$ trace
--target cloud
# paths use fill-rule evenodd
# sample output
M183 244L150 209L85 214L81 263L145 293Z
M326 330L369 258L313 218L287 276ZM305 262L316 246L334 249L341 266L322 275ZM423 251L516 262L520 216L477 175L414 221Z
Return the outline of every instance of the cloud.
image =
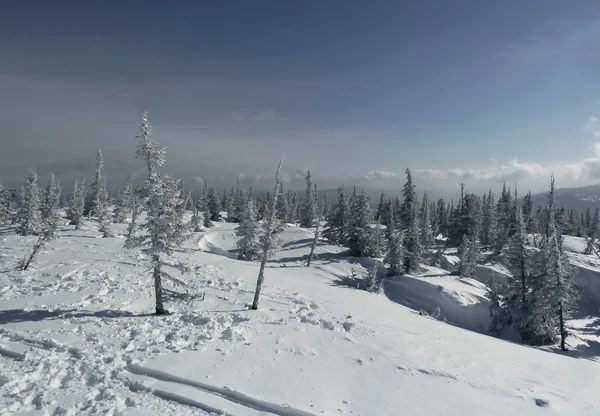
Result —
M576 162L557 164L543 164L532 162L525 162L515 159L505 163L494 160L490 161L490 165L475 168L423 169L416 169L412 171L418 190L436 195L455 196L458 192L460 184L464 182L470 192L484 192L489 189L498 190L504 182L513 186L515 182L522 191L530 190L535 193L545 191L549 185L550 176L554 175L558 187L572 187L589 185L600 181L600 143L596 143L590 147L591 156ZM405 173L379 170L354 173L325 173L312 170L312 177L320 189L328 189L355 185L361 187L395 192L401 189L405 181ZM281 173L286 179L287 188L301 190L305 187L304 179L307 168L289 168ZM244 184L250 184L257 189L268 189L273 185L274 174L270 172L244 175Z
M239 110L235 110L231 112L231 118L234 127L243 128L253 128L264 127L272 124L276 119L275 114L273 109L268 109L258 112L244 112Z
M205 183L203 178L199 176L193 176L189 178L189 180L190 182L196 185L202 185L203 187L204 183Z
M596 137L600 138L600 120L596 117L590 117L583 129L585 131L592 133L594 137Z

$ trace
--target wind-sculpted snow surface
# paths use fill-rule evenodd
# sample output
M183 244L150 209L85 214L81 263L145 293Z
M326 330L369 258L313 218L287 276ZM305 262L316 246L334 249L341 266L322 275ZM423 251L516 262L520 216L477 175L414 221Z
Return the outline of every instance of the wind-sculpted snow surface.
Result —
M600 415L600 364L594 361L600 339L595 332L597 320L581 316L571 323L577 327L572 350L564 355L507 342L483 334L488 316L485 286L477 280L459 279L433 266L417 276L397 276L386 283L385 294L376 295L356 289L357 278L376 260L348 258L345 248L319 243L310 268L304 267L313 232L288 225L282 234L283 247L267 265L260 310L249 311L259 263L236 260L234 224L215 223L215 228L196 234L174 257L187 260L193 270L166 284L170 316L153 316L153 286L140 252L123 250L123 238L104 238L85 223L81 230L63 227L58 240L40 253L34 270L23 272L13 270L34 240L2 231L0 238L0 415L251 415L357 415L372 416L395 415ZM571 259L586 270L588 313L595 306L600 260L577 254ZM417 313L422 308L431 315L438 306L448 324ZM125 232L125 225L115 224L110 230L116 234Z

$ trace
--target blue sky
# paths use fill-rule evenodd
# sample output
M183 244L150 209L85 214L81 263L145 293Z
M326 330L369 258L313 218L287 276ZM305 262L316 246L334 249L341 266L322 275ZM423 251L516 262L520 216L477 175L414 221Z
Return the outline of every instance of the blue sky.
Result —
M318 173L326 186L348 181L375 187L397 188L406 166L423 172L423 182L470 180L473 187L509 180L545 184L550 172L565 172L565 186L600 182L588 165L598 157L592 147L600 128L588 119L600 115L600 5L595 1L370 1L95 1L34 1L2 2L0 17L0 91L0 135L2 142L0 181L27 174L26 166L37 163L73 176L93 159L93 149L100 147L112 162L117 182L133 168L133 139L141 110L148 109L159 140L169 146L168 159L177 175L227 182L240 173L259 184L284 152L292 182L306 166Z

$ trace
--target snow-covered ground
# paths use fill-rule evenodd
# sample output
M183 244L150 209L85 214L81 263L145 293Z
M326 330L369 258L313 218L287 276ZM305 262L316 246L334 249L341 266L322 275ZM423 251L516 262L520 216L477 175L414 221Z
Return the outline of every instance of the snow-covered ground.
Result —
M343 248L320 243L310 268L303 267L313 237L311 231L289 226L283 233L284 247L268 265L259 311L249 311L259 264L235 260L234 224L219 223L212 229L195 235L176 256L189 262L193 272L178 277L183 284L169 288L199 296L192 300L174 300L167 303L173 314L161 317L151 316L154 301L150 277L138 252L123 249L124 238L100 238L92 224L79 232L63 226L58 240L41 253L30 273L13 270L33 242L33 238L18 237L7 230L0 230L0 414L43 415L49 414L176 415L228 414L297 416L302 415L600 415L599 318L587 316L598 309L600 296L600 259L573 253L585 291L582 311L571 324L577 327L577 335L569 338L573 350L563 354L552 348L536 349L484 335L489 321L485 285L476 280L458 279L443 269L430 267L422 275L397 277L386 282L385 294L375 295L357 289L353 269L360 275L375 260L349 258ZM419 309L431 313L438 307L449 323L418 315ZM485 269L502 274L502 265L491 263L480 267L485 282ZM454 259L450 253L441 266L451 265Z

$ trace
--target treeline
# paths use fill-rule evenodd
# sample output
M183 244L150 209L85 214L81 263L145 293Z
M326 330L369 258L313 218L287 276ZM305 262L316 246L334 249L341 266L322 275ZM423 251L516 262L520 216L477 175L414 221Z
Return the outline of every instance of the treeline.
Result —
M475 278L482 252L506 254L512 276L504 287L491 282L489 296L492 302L493 332L498 333L510 326L520 333L524 342L538 345L551 343L560 336L563 349L567 332L564 326L577 300L572 269L563 248L563 234L587 237L586 253L599 255L600 210L580 212L555 206L553 179L547 205L534 207L531 192L520 200L516 191L504 186L497 198L491 190L482 195L468 192L462 184L458 201L430 200L427 194L418 199L412 172L406 169L406 181L400 197L389 198L383 193L375 209L365 190L338 188L338 199L333 208L324 193L320 195L309 170L306 175L306 190L301 194L285 188L277 173L273 191L259 194L237 182L232 188L220 191L205 182L204 187L194 192L185 189L182 181L156 171L164 164L165 150L152 139L152 130L144 113L136 155L145 161L148 171L141 185L134 186L132 177L112 196L107 190L101 150L97 152L95 177L88 188L85 179L75 179L72 192L67 199L61 199L61 187L52 176L44 188L39 185L35 167L31 168L16 201L0 186L0 224L14 224L18 235L39 235L38 242L26 264L30 264L40 247L55 237L59 221L58 210L64 207L69 224L79 229L85 221L93 220L104 238L112 237L113 223L127 223L127 248L141 247L151 259L157 301L156 313L164 313L161 278L168 278L163 265L174 265L168 259L173 248L179 246L190 233L212 227L215 221L237 222L238 256L240 260L261 260L261 269L253 308L257 308L265 261L278 249L278 234L287 222L310 229L325 222L322 237L331 243L347 247L352 256L381 258L389 276L418 273L423 263L438 264L445 249L457 247L460 261L455 274L463 278ZM368 286L377 292L383 285L370 270ZM311 257L319 237L318 228L311 249ZM191 213L189 223L183 220L185 212ZM144 221L140 223L140 212L146 212Z

